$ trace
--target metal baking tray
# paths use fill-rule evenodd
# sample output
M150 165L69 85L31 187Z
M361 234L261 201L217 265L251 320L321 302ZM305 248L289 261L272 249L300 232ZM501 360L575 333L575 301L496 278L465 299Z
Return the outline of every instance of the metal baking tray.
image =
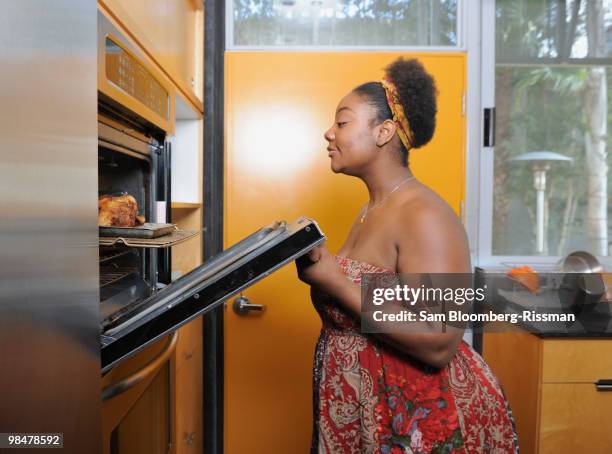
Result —
M171 233L178 229L175 224L155 223L145 223L141 225L133 227L107 227L99 226L99 235L105 237L112 237L135 238L148 239L157 238Z
M106 246L110 246L118 244L124 244L131 247L154 248L165 248L176 245L197 235L200 232L193 231L173 230L172 233L156 238L148 238L150 239L140 238L112 237L99 237L99 245Z

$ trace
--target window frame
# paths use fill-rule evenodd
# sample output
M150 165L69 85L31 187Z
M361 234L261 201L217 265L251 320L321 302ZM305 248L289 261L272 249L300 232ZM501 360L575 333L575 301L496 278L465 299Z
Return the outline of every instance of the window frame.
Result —
M467 40L473 45L469 48L479 57L472 65L479 67L472 76L468 75L468 84L473 87L480 86L479 95L468 99L472 108L468 114L468 118L473 119L471 127L468 123L468 144L467 183L468 188L466 200L468 213L466 226L471 245L472 259L475 265L487 268L521 265L543 266L548 267L553 266L561 260L564 256L554 255L492 255L493 219L494 159L495 147L485 147L483 143L483 113L485 108L495 107L495 71L496 67L495 52L495 0L481 0L480 20L478 26L470 27ZM582 59L573 58L564 60L564 64L586 65L599 63L609 67L612 63L612 58L593 59L589 58ZM531 63L538 62L544 66L557 63L556 59L538 60L527 58L516 63ZM612 255L607 256L597 256L604 267L612 267ZM479 48L474 47L476 42L481 42ZM471 183L472 191L468 190Z
M241 51L292 52L354 52L363 51L378 52L385 51L389 52L396 51L425 52L466 52L466 48L465 31L464 24L466 17L466 11L470 3L475 3L474 0L457 0L457 25L456 32L458 41L456 46L412 46L370 45L333 45L329 46L321 45L316 46L300 45L237 45L233 43L234 33L233 8L233 0L227 0L225 4L226 31L225 38L226 51Z

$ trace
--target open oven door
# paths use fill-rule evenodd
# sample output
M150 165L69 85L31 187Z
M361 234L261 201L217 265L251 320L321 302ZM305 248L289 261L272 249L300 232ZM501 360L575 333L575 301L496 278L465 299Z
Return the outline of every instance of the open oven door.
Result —
M292 223L276 222L255 232L184 276L173 282L139 304L138 308L121 316L110 325L104 327L101 337L101 351L102 373L106 372L119 362L131 356L152 342L188 322L194 318L219 306L226 300L322 243L325 237L316 223L308 218L303 217Z

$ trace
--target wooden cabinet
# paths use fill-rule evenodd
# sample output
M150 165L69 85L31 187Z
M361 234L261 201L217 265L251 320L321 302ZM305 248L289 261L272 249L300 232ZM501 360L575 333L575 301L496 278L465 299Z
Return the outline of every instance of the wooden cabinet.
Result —
M539 435L539 453L608 453L612 452L612 433L610 429L610 422L612 418L612 393L597 391L596 386L592 383L543 383L541 391L541 415Z
M523 332L508 332L504 333L485 333L483 343L483 356L499 379L508 397L517 425L521 453L557 454L583 452L594 454L612 452L612 433L609 429L612 412L612 392L600 390L596 387L596 381L603 379L612 379L612 339L542 338Z
M173 208L172 221L184 230L202 231L202 185L203 41L203 0L98 0L99 7L138 50L164 81L172 88L171 95L178 107L176 113L172 108L171 123L176 125L175 135L167 137L172 143L172 174ZM137 385L104 403L104 417L105 453L152 453L190 454L203 452L203 375L202 318L199 317L178 330L178 338L175 351L160 369ZM202 239L201 235L172 248L173 275L177 277L187 273L202 263ZM160 341L111 371L105 378L104 385L109 386L141 368L162 349L166 341Z
M173 361L174 392L173 396L174 426L174 440L175 454L199 454L203 452L203 342L202 317L199 317L184 326L179 331L179 338ZM173 274L182 275L187 273L202 263L202 236L200 235L172 248ZM195 208L188 208L172 209L172 219L181 229L201 231L202 221L202 211L199 206Z
M166 337L147 347L132 357L112 369L102 377L103 399L102 416L103 454L145 452L151 454L168 454L168 448L173 442L173 424L171 412L172 377L173 361L165 352L171 352L175 345L170 338ZM130 386L119 385L127 381L137 384ZM119 387L118 391L108 394L109 389ZM140 380L134 378L142 373ZM153 367L148 367L153 364L158 364ZM148 370L147 374L142 372Z
M159 66L198 110L202 111L203 89L203 0L99 0L99 5L115 18L127 32Z
M175 403L174 407L175 413L175 445L177 454L199 454L203 452L203 397L202 382L203 378L202 319L198 318L181 328L178 346L175 355Z

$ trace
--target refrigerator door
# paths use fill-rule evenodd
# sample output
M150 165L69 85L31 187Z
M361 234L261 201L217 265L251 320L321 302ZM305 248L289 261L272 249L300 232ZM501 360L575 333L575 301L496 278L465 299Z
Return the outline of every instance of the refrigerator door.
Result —
M36 0L0 0L0 242L0 427L2 433L62 433L64 447L52 452L102 454L99 340L99 284L97 235L96 62L96 1L58 0L43 2ZM0 446L0 452L39 452L36 448L55 448L60 446L22 444L19 451Z
M231 297L322 243L326 238L315 222L307 218L303 217L292 223L275 222L259 230L169 285L139 305L138 310L125 315L106 328L101 336L102 350L102 372L106 371L122 360L126 359L147 345L198 316L217 307Z

